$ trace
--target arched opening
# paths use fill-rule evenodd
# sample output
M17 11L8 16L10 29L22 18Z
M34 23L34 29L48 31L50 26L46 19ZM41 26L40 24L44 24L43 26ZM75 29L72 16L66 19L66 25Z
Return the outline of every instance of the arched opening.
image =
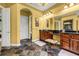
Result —
M20 12L20 41L21 45L28 43L25 41L29 41L27 40L32 41L32 15L31 11L25 8L23 9L21 9Z

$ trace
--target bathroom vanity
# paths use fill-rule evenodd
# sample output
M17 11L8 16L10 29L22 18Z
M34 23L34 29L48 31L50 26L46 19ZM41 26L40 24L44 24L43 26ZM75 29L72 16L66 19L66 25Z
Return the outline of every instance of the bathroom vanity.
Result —
M61 48L69 51L75 53L79 55L79 32L63 32L63 34L62 32L60 36Z
M47 30L42 30L38 31L40 32L40 40L45 41L43 40L49 39L53 39L53 33L51 31Z

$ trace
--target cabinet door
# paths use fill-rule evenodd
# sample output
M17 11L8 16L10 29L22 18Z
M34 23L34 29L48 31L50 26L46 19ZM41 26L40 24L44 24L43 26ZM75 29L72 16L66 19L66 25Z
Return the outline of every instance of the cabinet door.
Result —
M70 49L69 45L70 44L66 42L62 42L62 48L69 49Z
M74 51L78 53L79 55L79 40L75 40L74 43Z
M79 41L78 39L77 46L77 51L79 55Z
M2 11L2 29L3 27L2 34L2 46L7 46L5 47L10 46L10 8L3 8Z
M79 40L73 39L71 41L71 49L74 53L75 52L79 54Z
M75 40L75 39L71 42L73 43L72 48L73 51L79 54L79 40Z

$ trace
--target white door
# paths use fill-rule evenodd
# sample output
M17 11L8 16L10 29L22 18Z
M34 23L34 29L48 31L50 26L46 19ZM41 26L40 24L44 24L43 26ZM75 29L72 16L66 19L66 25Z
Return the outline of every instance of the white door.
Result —
M28 39L28 16L21 16L20 21L20 39Z
M2 11L2 29L3 27L2 34L2 45L3 47L7 47L10 46L10 8L3 8Z

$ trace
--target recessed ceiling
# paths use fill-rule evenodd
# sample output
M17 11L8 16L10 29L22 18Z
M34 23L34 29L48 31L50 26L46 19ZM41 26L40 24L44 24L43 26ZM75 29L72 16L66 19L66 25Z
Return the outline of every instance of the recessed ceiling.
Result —
M44 11L55 5L57 3L46 3L46 5L41 3L29 3L29 5L31 5L33 7L42 11Z

